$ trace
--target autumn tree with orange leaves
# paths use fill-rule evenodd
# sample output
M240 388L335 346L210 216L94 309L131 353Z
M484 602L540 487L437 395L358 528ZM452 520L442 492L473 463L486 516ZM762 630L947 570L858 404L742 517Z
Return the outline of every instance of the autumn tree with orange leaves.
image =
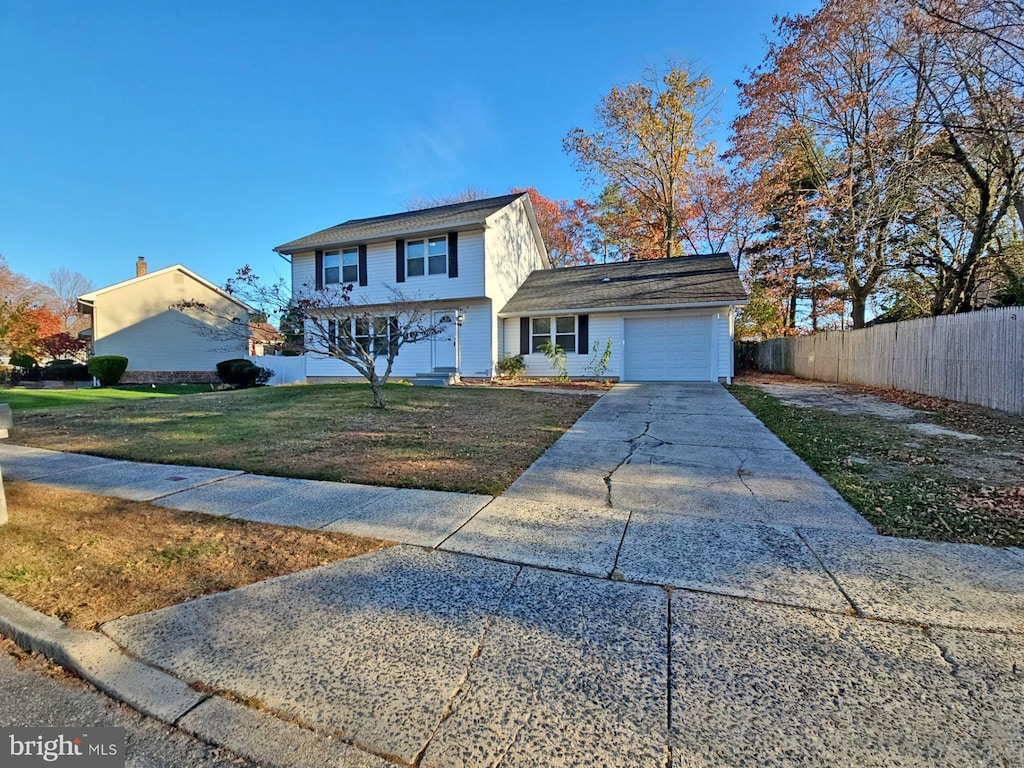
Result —
M549 262L552 267L563 267L594 263L595 259L588 247L588 233L592 224L590 206L584 199L568 200L558 200L546 197L533 187L513 188L512 193L525 193L529 195L543 240L547 249Z
M0 255L0 354L22 353L38 357L41 350L41 339L61 332L60 317L47 307L53 296L48 289L11 270Z
M806 186L799 213L814 223L813 234L827 265L840 276L843 286L834 298L850 301L853 327L864 326L869 301L883 309L901 302L900 292L913 285L926 293L920 304L932 315L974 309L977 275L985 258L1002 259L1001 234L1024 217L1024 30L1014 0L825 0L815 14L778 19L777 37L764 61L741 86L742 115L734 122L734 154L754 177L753 199L763 222L777 218L777 203L795 183ZM794 263L807 238L770 238L760 262L769 267L773 251L777 264Z
M614 88L600 102L596 110L598 129L591 132L576 127L563 139L563 147L592 184L602 190L595 214L602 234L614 233L615 249L628 258L653 258L680 255L681 208L690 193L690 184L696 172L709 166L716 152L708 136L716 107L709 77L702 74L692 74L680 66L673 66L663 74L651 69L640 82Z

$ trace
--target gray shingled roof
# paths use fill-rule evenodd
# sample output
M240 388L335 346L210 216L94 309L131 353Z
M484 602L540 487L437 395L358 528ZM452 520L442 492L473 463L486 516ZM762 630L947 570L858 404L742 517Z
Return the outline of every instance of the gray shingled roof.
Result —
M741 303L746 301L746 294L730 256L725 253L533 271L501 311L500 315L523 315L538 312L550 312L693 304Z
M473 225L482 225L486 218L525 194L518 193L503 196L457 203L438 207L361 219L354 219L278 246L274 250L282 253L291 254L307 249L384 239L412 232L447 231Z

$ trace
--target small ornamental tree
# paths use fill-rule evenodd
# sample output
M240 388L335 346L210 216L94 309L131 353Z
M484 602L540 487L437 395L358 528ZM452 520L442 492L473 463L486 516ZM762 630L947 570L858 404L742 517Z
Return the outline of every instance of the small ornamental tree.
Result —
M80 359L88 347L88 343L65 332L61 332L46 337L40 340L39 347L52 359Z
M95 378L99 380L102 386L114 386L119 383L128 365L128 358L114 355L93 356L87 363L89 373Z
M446 329L444 324L432 324L429 306L391 287L388 304L367 306L355 303L352 298L353 285L330 285L320 288L306 284L291 290L282 278L271 284L263 283L249 266L240 269L226 285L225 290L257 311L269 316L287 316L290 324L303 328L305 350L340 360L350 366L371 384L373 408L386 408L384 386L390 378L394 363L402 347L431 339ZM201 332L236 341L240 333L248 334L248 328L239 324L221 323L214 327L199 320L199 316L217 315L217 309L199 301L185 300L172 307L193 316Z

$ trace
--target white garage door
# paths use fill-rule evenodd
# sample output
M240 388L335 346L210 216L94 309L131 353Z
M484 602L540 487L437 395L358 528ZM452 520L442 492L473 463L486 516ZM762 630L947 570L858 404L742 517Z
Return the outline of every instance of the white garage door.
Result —
M712 317L691 317L664 316L645 318L626 318L625 323L625 381L707 381L716 379L712 374L713 349Z

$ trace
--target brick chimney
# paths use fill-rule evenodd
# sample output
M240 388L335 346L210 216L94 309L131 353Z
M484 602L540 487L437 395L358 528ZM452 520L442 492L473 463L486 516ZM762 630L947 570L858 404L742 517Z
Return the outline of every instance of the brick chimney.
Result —
M139 256L136 265L136 273L137 277L145 276L147 272L147 265L144 256Z

